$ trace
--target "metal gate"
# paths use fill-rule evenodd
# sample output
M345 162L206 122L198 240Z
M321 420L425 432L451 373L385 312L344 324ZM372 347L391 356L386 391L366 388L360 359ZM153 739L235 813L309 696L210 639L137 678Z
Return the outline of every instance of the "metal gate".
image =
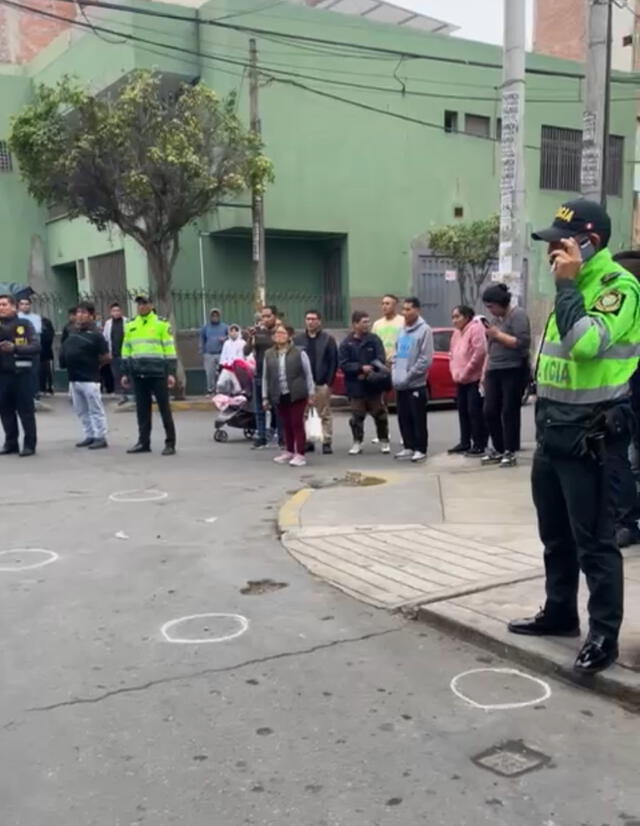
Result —
M118 301L126 312L128 308L128 299L126 279L126 268L124 250L92 257L88 259L91 288L96 300L96 312L103 318L107 318L109 314L109 308L111 303Z
M452 260L432 255L428 249L414 250L413 259L413 276L414 290L422 305L422 315L432 327L450 326L451 310L455 305L460 303L460 289L457 281L446 281L444 272L456 270L455 264Z

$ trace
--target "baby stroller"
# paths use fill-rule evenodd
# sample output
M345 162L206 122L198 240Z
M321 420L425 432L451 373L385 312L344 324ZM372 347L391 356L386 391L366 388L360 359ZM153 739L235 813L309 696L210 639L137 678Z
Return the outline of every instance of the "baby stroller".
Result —
M253 404L253 380L255 369L253 363L243 360L237 359L230 365L223 365L216 386L216 395L211 399L219 411L214 421L214 440L218 442L226 442L229 437L226 427L241 429L246 439L250 440L254 438L256 430L256 419Z

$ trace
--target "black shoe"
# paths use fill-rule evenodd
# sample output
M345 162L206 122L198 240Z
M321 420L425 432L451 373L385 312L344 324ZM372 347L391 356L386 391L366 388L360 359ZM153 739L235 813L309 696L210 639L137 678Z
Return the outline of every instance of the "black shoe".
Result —
M0 455L4 455L19 454L19 446L4 445L0 450Z
M172 445L166 445L161 454L161 455L166 456L171 456L176 454L176 448Z
M91 446L93 444L94 440L93 438L85 438L84 440L78 443L76 443L75 447L78 448L83 448Z
M463 454L470 450L470 445L463 445L459 443L447 451L448 455Z
M329 455L333 454L332 444L329 441L328 443L324 443L322 446L322 454L325 455Z
M305 445L304 452L307 453L314 453L315 451L315 444L312 442L306 442Z
M617 660L619 652L617 643L608 639L603 636L593 636L589 635L579 653L574 665L574 670L579 673L586 674L593 674L603 670L610 666Z
M550 618L545 615L544 611L541 611L534 617L513 620L508 623L508 629L511 633L523 635L536 636L549 636L576 637L580 635L580 630L578 621L570 623L561 623L553 622Z
M36 452L34 448L26 447L25 447L20 451L19 456L22 457L29 457L35 455Z
M127 454L131 454L150 453L151 451L150 446L146 446L140 443L137 443L131 448L127 450Z
M473 447L463 453L465 456L470 457L484 456L487 448Z
M103 438L100 438L92 440L92 444L88 446L90 450L95 450L107 448L108 446L107 440Z
M635 529L625 526L620 528L616 532L616 540L617 544L620 549L635 545L640 543L640 532L637 528Z
M266 449L267 445L267 441L263 439L256 439L253 444L251 449L256 450L261 450Z

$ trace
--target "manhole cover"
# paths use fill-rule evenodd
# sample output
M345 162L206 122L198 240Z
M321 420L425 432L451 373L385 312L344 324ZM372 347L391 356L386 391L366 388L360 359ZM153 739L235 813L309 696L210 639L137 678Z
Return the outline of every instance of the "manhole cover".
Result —
M244 595L259 595L282 589L288 587L288 583L279 582L269 579L264 579L256 581L248 581L246 587L240 589L240 593Z
M493 747L472 758L473 763L503 777L516 777L541 768L551 762L551 757L528 747L521 741L509 741Z

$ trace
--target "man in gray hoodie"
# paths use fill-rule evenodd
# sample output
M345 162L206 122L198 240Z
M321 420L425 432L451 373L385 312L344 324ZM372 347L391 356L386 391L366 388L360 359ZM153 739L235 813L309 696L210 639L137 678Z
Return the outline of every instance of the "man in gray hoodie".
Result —
M403 311L405 326L398 338L392 363L392 378L397 400L398 420L404 448L394 457L401 460L408 459L415 463L426 460L428 441L426 372L432 363L433 355L433 334L431 328L420 315L421 304L418 298L411 297L404 300Z

